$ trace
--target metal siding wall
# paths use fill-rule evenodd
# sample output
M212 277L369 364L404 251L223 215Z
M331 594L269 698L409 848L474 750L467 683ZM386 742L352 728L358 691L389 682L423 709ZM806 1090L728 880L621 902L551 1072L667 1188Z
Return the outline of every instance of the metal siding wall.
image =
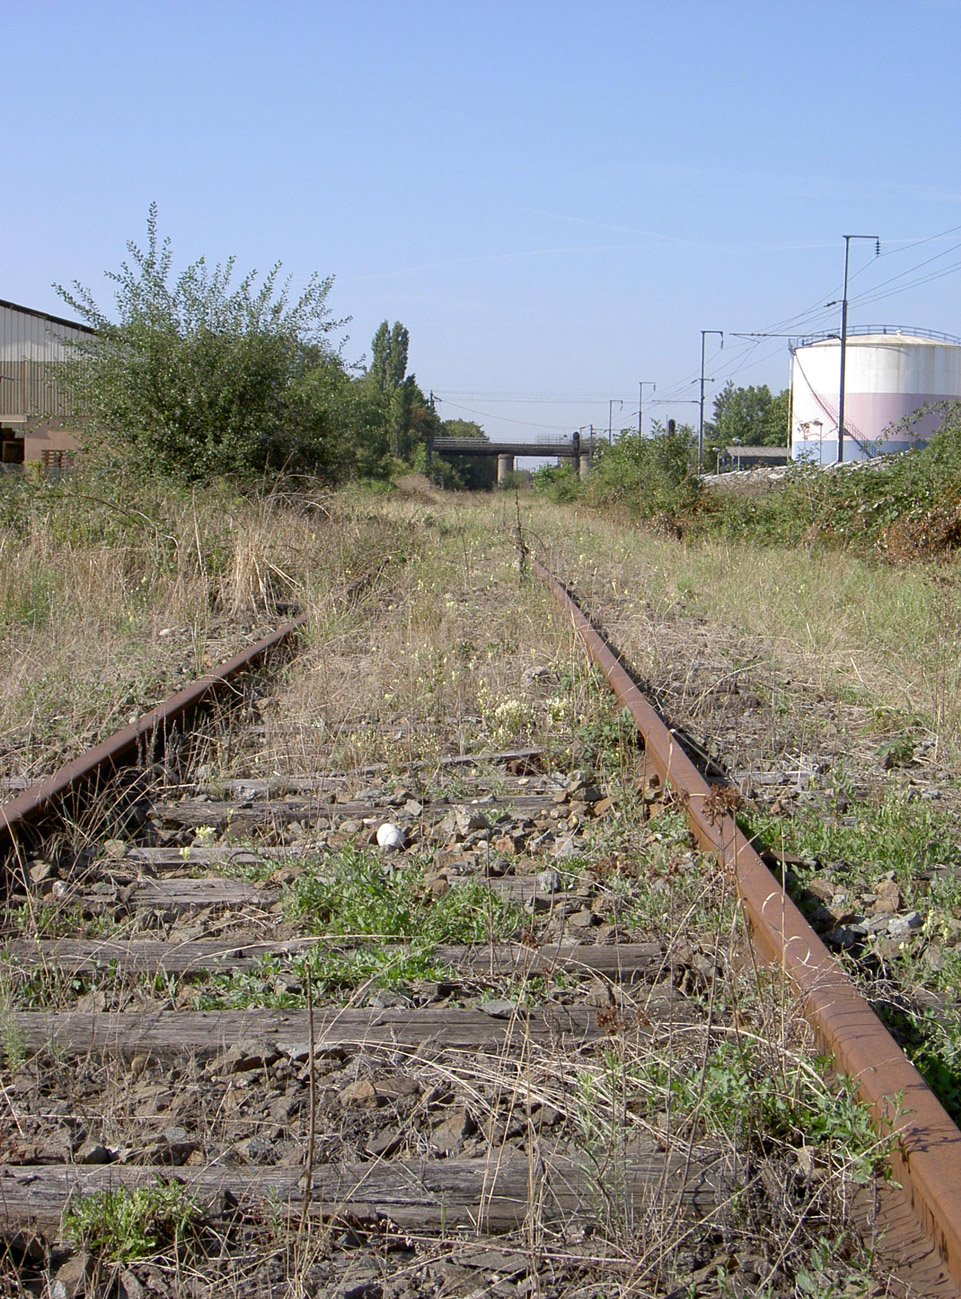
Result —
M65 413L56 385L44 379L45 363L62 360L66 353L62 339L89 337L84 332L54 323L39 316L2 306L0 310L0 374L5 378L0 384L0 416L35 414L61 415Z

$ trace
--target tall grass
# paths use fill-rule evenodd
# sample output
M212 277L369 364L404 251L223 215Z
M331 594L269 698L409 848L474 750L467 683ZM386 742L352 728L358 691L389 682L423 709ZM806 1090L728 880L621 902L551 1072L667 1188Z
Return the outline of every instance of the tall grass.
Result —
M327 601L390 542L384 522L343 501L332 502L317 491L242 493L217 483L200 493L157 480L128 481L81 473L58 482L0 479L0 642L8 668L0 694L0 771L35 778L77 750L83 740L115 728L270 627L286 620L292 610Z

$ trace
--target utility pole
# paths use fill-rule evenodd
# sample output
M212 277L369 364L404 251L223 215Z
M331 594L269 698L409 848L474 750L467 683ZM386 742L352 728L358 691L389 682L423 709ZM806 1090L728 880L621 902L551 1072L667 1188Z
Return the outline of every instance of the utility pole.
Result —
M652 391L656 391L656 383L652 381L639 381L639 399L638 422L638 437L642 436L642 404L643 386L647 385L652 387Z
M617 401L620 410L623 410L623 401L616 399L609 399L609 416L608 437L609 445L612 445L612 410L614 402Z
M700 391L699 404L698 456L697 467L698 476L702 473L703 459L704 398L705 394L705 340L707 335L712 334L720 335L722 350L724 334L721 330L701 330L701 337Z
M880 256L880 239L875 235L844 235L845 245L845 255L842 303L840 349L840 379L838 421L838 442L837 463L844 463L843 447L845 416L845 383L847 328L849 254L850 241L856 239L864 239L876 241L876 256Z

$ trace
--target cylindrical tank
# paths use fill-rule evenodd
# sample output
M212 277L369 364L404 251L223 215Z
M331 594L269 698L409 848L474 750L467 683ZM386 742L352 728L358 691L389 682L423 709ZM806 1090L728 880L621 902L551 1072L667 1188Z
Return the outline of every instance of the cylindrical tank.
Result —
M924 444L941 422L937 412L909 420L919 408L932 401L961 399L961 339L916 329L872 327L849 330L846 346L844 461L861 460L882 452L893 452ZM825 464L837 461L841 345L837 335L798 340L792 344L792 458Z

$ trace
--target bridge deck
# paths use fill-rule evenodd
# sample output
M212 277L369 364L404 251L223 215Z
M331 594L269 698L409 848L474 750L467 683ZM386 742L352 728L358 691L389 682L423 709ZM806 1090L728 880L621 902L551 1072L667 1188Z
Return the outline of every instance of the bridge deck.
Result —
M545 442L528 442L482 441L478 439L437 438L432 441L432 450L439 454L451 454L471 456L511 455L516 456L569 456L590 454L593 448L589 440L582 441L578 448L570 439Z

